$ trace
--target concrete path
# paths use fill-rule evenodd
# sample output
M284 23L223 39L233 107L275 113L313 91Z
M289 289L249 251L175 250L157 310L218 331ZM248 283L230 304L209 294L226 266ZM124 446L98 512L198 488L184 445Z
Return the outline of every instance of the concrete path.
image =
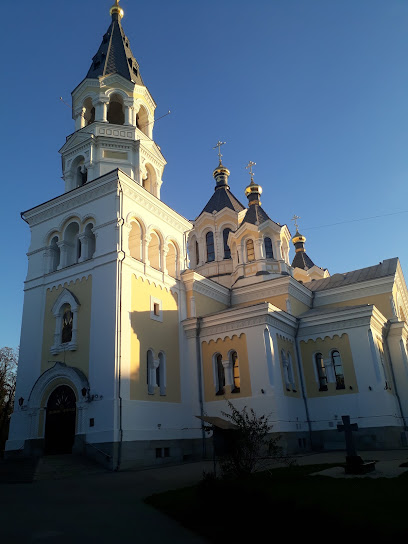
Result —
M42 479L26 484L4 484L0 486L0 544L63 544L85 542L89 544L118 542L151 544L167 542L182 544L205 544L205 540L193 534L171 519L143 503L143 498L151 494L194 484L202 478L203 471L210 472L214 466L210 461L168 467L115 473L107 472L73 475L54 474L52 479ZM378 460L377 467L389 474L396 470L402 462L408 460L408 450L364 452L360 455L367 460ZM345 459L343 451L297 456L296 461L300 464L333 463L343 463Z

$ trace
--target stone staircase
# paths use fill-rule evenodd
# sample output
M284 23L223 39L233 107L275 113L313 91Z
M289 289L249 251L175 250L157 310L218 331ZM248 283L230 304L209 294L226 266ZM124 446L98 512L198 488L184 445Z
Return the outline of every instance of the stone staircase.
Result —
M26 459L20 458L22 459L8 459L0 461L0 484L5 483L30 483L34 480L38 463L38 458L32 458Z
M82 475L97 474L109 472L105 468L91 460L82 456L73 454L61 454L57 455L52 455L44 456L40 458L36 469L35 478L36 481L41 480L60 479L73 477L77 477Z
M8 459L0 461L0 483L30 483L34 481L45 480L53 480L74 477L78 477L82 475L99 474L109 472L105 468L91 460L79 455L69 454L54 455L44 456L40 458L18 459Z

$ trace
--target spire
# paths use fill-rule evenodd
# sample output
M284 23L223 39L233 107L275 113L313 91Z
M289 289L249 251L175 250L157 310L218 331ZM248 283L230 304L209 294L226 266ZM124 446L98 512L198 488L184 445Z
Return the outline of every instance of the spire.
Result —
M251 168L257 164L249 160L249 164L245 167L249 170L251 180L249 185L245 188L245 194L247 197L249 202L249 206L256 205L261 206L260 195L262 192L262 187L254 183L254 173Z
M221 188L225 188L229 189L228 180L229 175L230 177L230 172L227 168L222 165L222 161L221 146L225 144L226 142L217 141L219 142L212 148L214 149L218 148L219 164L217 168L213 171L213 176L216 181L216 185L215 190Z
M304 270L307 270L311 268L315 265L311 259L307 256L304 245L306 237L299 233L297 221L300 217L296 215L291 219L294 221L296 229L296 233L292 240L295 247L295 256L292 262L292 268L300 268Z
M121 20L124 14L123 10L119 5L119 0L116 0L114 5L110 9L110 13L112 21L95 56L86 77L94 79L105 76L114 74L118 74L128 80L140 85L144 85L143 81L141 77L138 63L133 54L130 48L129 41L125 34L121 24Z
M250 183L245 190L245 194L248 199L248 204L249 206L246 214L242 222L243 223L249 223L258 226L271 218L266 213L261 206L260 196L262 192L262 187L254 182L254 173L252 169L256 164L250 160L248 164L245 168L249 170L250 178Z

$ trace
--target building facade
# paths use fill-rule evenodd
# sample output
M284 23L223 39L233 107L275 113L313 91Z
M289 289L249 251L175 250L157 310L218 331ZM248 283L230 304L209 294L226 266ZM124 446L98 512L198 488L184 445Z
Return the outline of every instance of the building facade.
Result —
M75 129L61 149L65 193L22 213L31 230L23 314L15 409L6 446L6 455L37 455L76 451L94 458L114 469L196 459L209 452L208 441L197 415L220 416L229 398L237 408L251 407L259 414L271 414L270 420L288 452L342 447L343 438L336 428L344 414L359 424L358 448L395 448L407 446L408 388L408 292L397 257L367 268L330 276L327 270L315 265L305 250L306 238L297 230L292 238L288 227L272 220L261 205L262 188L251 180L245 192L248 202L244 205L230 192L228 169L220 162L214 171L215 191L194 222L190 222L160 200L160 190L166 162L153 136L155 103L143 80L121 23L123 12L117 0L111 10L112 20L86 76L71 94ZM292 243L296 252L293 260L288 259Z

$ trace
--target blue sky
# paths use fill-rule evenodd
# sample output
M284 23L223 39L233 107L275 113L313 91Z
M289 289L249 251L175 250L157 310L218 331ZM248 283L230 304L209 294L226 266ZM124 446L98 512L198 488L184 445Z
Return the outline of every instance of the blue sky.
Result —
M217 166L216 141L224 141L223 162L231 171L230 184L232 192L245 205L244 189L250 181L245 166L249 160L256 162L255 181L263 186L262 205L271 218L295 231L291 218L295 212L299 217L300 231L307 237L306 250L316 264L329 269L331 274L373 265L385 259L398 256L408 280L408 254L404 234L408 218L408 103L408 2L404 0L258 0L208 0L204 2L182 0L146 2L120 0L125 13L123 25L141 69L142 76L157 104L156 119L171 109L171 114L156 122L154 136L168 162L163 177L162 200L189 219L195 218L213 193L212 171ZM71 92L85 76L109 23L110 0L44 0L40 3L21 0L5 8L1 38L3 84L0 88L3 120L0 233L0 249L2 255L0 301L3 308L0 331L0 346L18 346L30 231L19 213L63 193L59 149L74 128L70 110L58 97L69 103Z

